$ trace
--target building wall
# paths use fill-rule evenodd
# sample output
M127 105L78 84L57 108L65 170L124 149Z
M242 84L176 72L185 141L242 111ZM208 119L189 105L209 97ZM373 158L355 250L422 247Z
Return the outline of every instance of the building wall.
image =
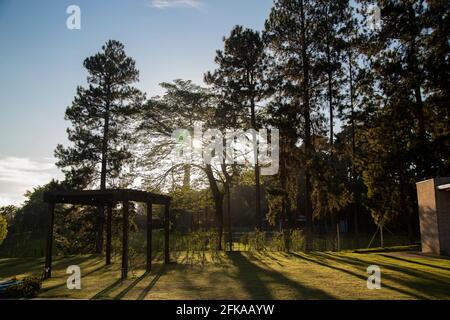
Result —
M437 219L439 231L439 235L440 251L441 254L450 255L450 191L437 190L436 193L437 214ZM450 178L437 178L436 181L436 187L440 185L446 184L450 183Z
M417 183L417 188L421 236L422 248L422 252L436 254L450 254L450 192L436 189L440 185L450 183L450 178L436 178Z
M432 179L417 183L417 189L419 209L420 226L421 236L422 252L427 253L440 254L439 234L437 218L436 202L435 191L436 193L435 181Z

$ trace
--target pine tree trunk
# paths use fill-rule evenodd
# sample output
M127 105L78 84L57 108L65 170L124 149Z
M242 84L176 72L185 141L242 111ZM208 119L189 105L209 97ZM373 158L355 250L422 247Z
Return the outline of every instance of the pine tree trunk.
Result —
M253 140L255 147L254 154L255 160L254 158L255 166L255 209L256 225L258 229L261 229L263 225L263 219L261 209L261 198L260 175L260 170L258 157L257 138L255 133ZM252 127L255 131L258 130L257 126L256 115L255 104L255 100L253 96L250 103L251 105L251 123Z
M415 78L413 84L411 88L414 93L416 105L416 112L415 112L418 123L420 145L421 159L419 162L419 178L424 179L428 177L429 165L427 160L428 156L426 149L425 151L426 139L426 128L424 110L422 95L422 90L421 85L418 78L421 73L418 67L417 52L415 39L411 39L409 46L410 51L409 58L409 66Z
M330 167L334 169L334 161L333 157L334 147L334 111L333 104L332 81L331 58L330 46L329 45L328 32L327 35L327 52L328 74L328 89L329 111L329 126L330 126L329 130L330 158ZM330 215L333 222L332 224L332 228L334 236L332 237L337 239L337 243L336 247L339 248L339 236L336 230L336 226L334 223L334 212L331 208ZM328 12L326 16L328 17Z
M204 224L205 224L204 227L204 231L208 232L209 226L208 215L208 211L206 206L205 205L204 212L205 221Z
M380 224L380 244L383 249L384 247L384 239L383 230L383 226L384 225Z
M217 225L218 243L218 250L222 250L223 229L224 225L223 212L223 197L214 197L215 206L216 212Z
M280 171L279 169L280 175L280 180L281 188L283 192L282 199L281 214L279 220L279 228L280 232L284 230L285 225L284 227L286 216L286 212L287 208L286 203L286 193L287 195L286 184L287 180L286 173L286 164L285 159L282 159L280 165Z
M356 138L355 128L354 113L354 98L353 75L353 64L351 51L349 51L349 70L350 92L350 97L351 119L351 137L352 141L351 174L351 185L353 196L352 211L353 209L354 231L355 239L358 245L359 232L357 207L358 201L356 186L356 181L355 176L356 172L355 167Z
M209 182L211 191L213 197L215 209L216 217L216 224L218 236L218 250L222 250L223 227L224 223L223 218L223 199L224 195L223 190L219 190L217 183L214 177L213 171L211 165L207 164L205 168L205 172Z
M330 47L328 43L327 46L327 53L328 75L328 90L329 108L330 134L329 138L330 148L330 157L332 161L333 156L334 134L334 114L333 101L332 82L332 78L333 74L331 68L331 56ZM328 38L328 33L327 36L327 42L329 41Z
M110 108L109 101L106 101L105 114L103 133L102 148L101 171L100 190L106 190L107 164L108 143L109 137L109 124ZM96 251L97 254L101 254L103 251L103 240L104 218L104 206L99 206L98 209L97 230ZM107 91L109 95L109 87Z
M183 187L190 187L191 171L191 165L189 164L185 164L183 169L184 169L183 183Z
M306 159L305 172L305 194L306 210L305 214L306 218L305 251L307 252L311 252L313 248L312 227L313 229L312 216L311 189L312 189L311 181L310 168L309 162L311 158L311 129L310 108L309 85L309 59L307 51L306 31L305 20L304 4L303 0L300 0L301 30L301 54L303 62L302 70L303 74L302 92L303 94L303 109L305 125L304 135L305 155Z
M227 191L227 207L228 225L228 236L229 248L230 252L233 251L233 247L232 228L231 207L231 198L230 189L228 186Z
M262 229L263 225L263 219L261 211L261 200L260 179L260 168L257 160L255 167L255 214L257 221L257 227L258 229Z

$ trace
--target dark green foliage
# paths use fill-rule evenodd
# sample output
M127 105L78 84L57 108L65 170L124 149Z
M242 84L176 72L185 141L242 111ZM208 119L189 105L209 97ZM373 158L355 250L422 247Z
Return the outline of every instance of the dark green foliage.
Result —
M88 88L78 87L76 96L71 106L66 109L66 118L73 126L67 130L69 139L74 145L66 148L58 144L54 155L58 158L57 166L61 168L66 175L67 181L74 187L82 188L99 184L104 189L107 184L107 176L109 185L123 186L128 184L127 177L122 172L131 159L130 147L134 138L129 127L131 118L141 106L144 95L132 85L138 81L139 74L134 60L126 56L124 49L124 45L117 41L110 40L102 47L102 51L86 59L83 64L88 72Z
M415 182L434 177L449 174L448 128L450 107L447 99L443 102L442 97L448 94L448 87L444 89L448 77L442 76L450 70L442 55L448 55L448 46L449 32L442 29L448 5L438 1L380 1L382 24L379 30L366 31L363 35L366 42L363 52L367 55L371 69L370 74L367 78L373 80L370 84L373 95L365 108L361 109L361 122L358 139L362 149L357 161L367 189L366 204L369 208L376 222L380 224L407 224L410 237L417 229L417 211ZM441 71L433 70L430 59L440 66ZM365 6L369 1L360 1ZM438 114L440 119L435 119Z
M217 51L215 59L218 68L212 72L206 72L205 77L206 83L211 84L220 96L220 107L216 109L217 114L216 118L222 122L221 128L233 127L233 125L239 125L244 129L251 128L258 129L258 108L257 104L265 95L263 74L265 66L264 61L265 57L264 50L264 45L259 32L239 26L235 26L231 31L229 36L224 38L224 49Z
M7 205L9 206L0 207L0 216L4 217L7 223L10 224L13 220L19 208L17 206L11 205Z
M48 191L62 190L64 185L56 181L52 181L46 185L37 187L32 191L28 191L25 195L27 199L22 207L18 208L14 214L9 226L9 231L7 237L0 248L1 255L10 256L41 256L44 254L45 242L44 240L47 233L47 229L49 220L48 209L48 205L43 200L43 194Z
M50 191L62 190L68 187L64 184L56 181L53 181L46 185L34 188L34 190L26 193L27 199L22 207L18 208L11 221L7 237L0 248L0 254L4 256L16 256L39 257L44 255L49 219L48 208L48 204L43 201L43 196L45 192ZM96 225L97 209L92 207L84 207L64 205L58 205L55 209L55 246L57 254L71 254L92 253L94 246L93 245L96 233ZM115 210L115 216L121 214ZM115 219L114 224L116 228L117 222Z
M1 245L3 241L6 237L8 230L8 226L6 218L0 215L0 245Z
M1 297L9 299L15 299L26 298L28 299L36 297L39 292L41 288L41 280L37 278L33 277L26 277L19 281L19 284L14 285L7 288L0 296Z

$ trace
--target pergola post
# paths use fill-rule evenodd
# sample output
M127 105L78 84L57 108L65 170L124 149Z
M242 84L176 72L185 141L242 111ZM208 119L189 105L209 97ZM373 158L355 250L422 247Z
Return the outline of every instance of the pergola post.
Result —
M165 212L164 227L165 231L164 252L164 260L165 264L166 264L170 263L169 248L169 235L170 217L169 212L170 206L170 202L167 202L165 205Z
M105 208L103 204L97 207L97 226L96 247L96 253L98 254L102 254L103 252L103 238L104 232L103 234L105 218L104 220L105 215L104 211Z
M147 272L151 272L152 262L152 204L149 200L149 202L147 202L147 266L146 268Z
M129 202L130 201L127 200L123 201L123 236L122 257L122 262L121 277L122 279L126 279L128 274L128 251L129 239L128 235L129 229Z
M48 204L49 222L47 239L46 248L46 255L45 262L44 275L44 279L47 279L51 277L52 265L52 255L53 239L54 219L54 215L55 203L51 202Z
M113 205L112 203L108 203L107 208L107 233L106 238L107 236L106 243L106 265L110 265L111 263L111 256L112 236L112 213Z

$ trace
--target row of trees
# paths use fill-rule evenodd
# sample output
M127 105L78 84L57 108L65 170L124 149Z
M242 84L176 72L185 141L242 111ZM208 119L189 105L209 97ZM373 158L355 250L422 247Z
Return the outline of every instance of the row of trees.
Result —
M1 245L3 241L6 237L8 229L7 231L7 228L8 226L6 218L2 216L0 216L0 245Z
M449 6L446 0L359 1L275 0L262 32L236 26L224 40L224 47L215 54L216 69L205 73L206 88L185 80L160 84L166 91L163 96L148 98L135 87L139 74L133 59L126 56L123 45L117 41L108 41L99 53L85 60L84 65L88 72L88 87L78 87L76 96L65 117L73 124L68 130L70 147L58 146L55 153L69 188L114 188L132 186L139 178L145 188L154 191L167 191L178 197L180 206L192 212L192 203L214 209L220 240L224 229L224 209L232 188L240 183L254 186L255 208L255 226L261 228L265 219L284 228L295 227L299 215L306 218L306 250L312 250L313 220L319 219L332 226L343 214L352 220L354 234L359 235L359 218L362 212L370 212L377 225L405 223L410 236L414 236L417 213L415 181L450 174L449 39ZM253 168L224 163L208 164L196 161L191 164L174 163L171 154L177 142L171 135L178 128L192 129L197 122L202 122L204 129L215 128L221 130L275 127L280 130L280 170L276 176L262 177L257 157ZM95 227L97 231L97 252L102 249L104 212L99 208ZM373 20L374 4L379 8L381 20L369 25ZM268 203L267 211L261 205L263 197ZM186 202L186 196L196 200Z

